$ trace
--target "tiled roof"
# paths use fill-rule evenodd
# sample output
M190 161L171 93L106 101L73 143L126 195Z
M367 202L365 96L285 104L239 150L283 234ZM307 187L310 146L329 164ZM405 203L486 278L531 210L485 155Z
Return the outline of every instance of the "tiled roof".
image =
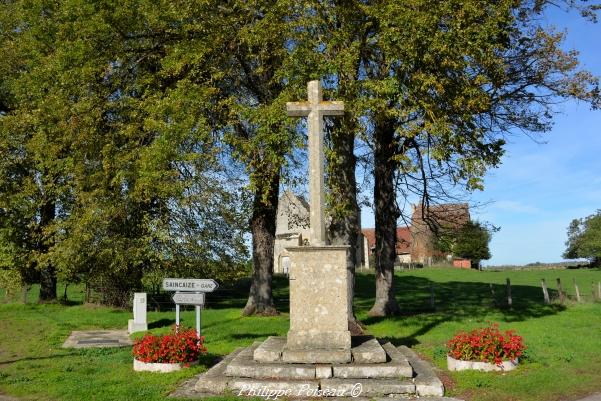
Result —
M411 248L412 238L411 233L409 227L397 227L397 238L396 251L397 255L410 253ZM375 245L375 228L366 228L361 230L363 234L367 239L368 245L371 255L371 250Z

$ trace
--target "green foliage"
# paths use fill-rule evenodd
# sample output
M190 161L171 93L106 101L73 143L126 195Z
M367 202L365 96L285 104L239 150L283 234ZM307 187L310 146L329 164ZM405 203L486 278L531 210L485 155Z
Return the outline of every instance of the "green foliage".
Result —
M580 219L573 219L568 228L568 238L566 242L566 249L562 257L569 259L584 258L589 259L592 265L599 265L601 262L601 209L594 214Z
M240 191L244 179L230 177L230 163L206 120L211 104L211 87L194 83L195 72L176 62L181 54L203 55L204 41L186 41L191 37L204 38L206 10L187 6L175 11L171 3L157 4L140 0L128 3L66 1L60 3L15 1L0 8L2 33L1 52L10 56L0 62L3 75L1 88L9 107L0 117L0 147L7 156L0 163L1 204L0 250L12 269L18 268L25 280L37 281L33 272L51 267L61 278L72 281L84 280L103 290L108 303L123 304L130 289L138 288L144 272L160 270L166 275L215 273L214 277L231 277L246 254L244 243L246 201ZM190 24L181 24L183 11L190 13Z
M452 249L453 254L460 257L473 260L477 266L478 261L490 259L491 255L489 248L489 243L491 239L491 231L479 222L470 221L458 230L457 236L453 244Z

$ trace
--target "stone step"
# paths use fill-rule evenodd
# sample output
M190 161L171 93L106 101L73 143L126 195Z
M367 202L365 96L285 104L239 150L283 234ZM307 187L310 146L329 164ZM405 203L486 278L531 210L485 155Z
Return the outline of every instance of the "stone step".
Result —
M256 343L252 346L240 352L230 361L225 370L225 375L231 377L262 379L300 379L309 380L317 378L324 379L332 377L346 379L355 378L359 379L376 378L413 378L413 370L406 357L391 344L387 343L382 346L378 345L382 350L386 350L385 356L388 355L388 362L382 363L358 363L336 364L309 364L287 363L282 361L276 362L260 362L256 360L257 353L266 342L271 342L270 346L280 341L268 340L262 343Z
M258 347L254 350L253 359L257 362L275 362L280 360L282 356L282 352L284 347L286 343L286 337L282 337L270 336Z
M339 396L349 397L358 396L381 396L407 394L415 394L415 385L411 380L385 379L345 379L333 378L331 379L322 379L320 382L320 389L328 389L337 394L344 394Z
M369 336L357 336L352 339L354 344L351 350L353 361L357 363L384 363L387 359L386 352L380 344L377 339Z

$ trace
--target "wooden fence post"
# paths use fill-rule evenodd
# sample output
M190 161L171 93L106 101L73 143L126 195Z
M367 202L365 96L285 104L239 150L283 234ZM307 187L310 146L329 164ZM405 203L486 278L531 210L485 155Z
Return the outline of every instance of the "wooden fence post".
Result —
M512 307L512 297L510 279L508 278L506 279L507 285L506 283L507 289L507 302L508 306Z
M598 282L598 299L601 300L601 282Z
M27 300L29 287L27 284L23 284L22 289L22 300L23 304L27 304Z
M430 305L431 309L435 309L435 296L434 285L432 284L430 284Z
M573 278L573 283L575 288L576 298L577 302L581 303L581 298L579 288L576 282L576 280L577 279Z
M592 282L591 292L592 294L592 302L595 302L597 299L597 295L595 289L595 284L593 280Z
M563 290L562 291L562 286L560 278L557 278L557 282L559 294L560 303L563 305L565 300Z
M541 281L542 291L543 289L544 302L546 305L550 304L550 300L548 292L548 289L546 284L546 280L543 278Z

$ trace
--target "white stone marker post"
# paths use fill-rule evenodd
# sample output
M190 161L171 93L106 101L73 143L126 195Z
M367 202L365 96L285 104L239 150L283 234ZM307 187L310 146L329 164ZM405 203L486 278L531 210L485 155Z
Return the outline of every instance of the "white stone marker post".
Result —
M135 332L144 331L148 331L147 320L147 293L134 293L133 307L133 311L134 319L130 319L128 322L128 333L131 334Z
M308 142L310 209L310 229L309 246L287 247L291 263L289 275L290 283L290 327L283 353L283 361L293 363L345 363L351 361L351 337L348 328L348 283L347 256L350 246L328 246L325 227L324 210L324 115L344 115L344 103L335 101L322 101L322 86L319 81L309 81L308 86L308 101L287 103L288 116L308 117Z

